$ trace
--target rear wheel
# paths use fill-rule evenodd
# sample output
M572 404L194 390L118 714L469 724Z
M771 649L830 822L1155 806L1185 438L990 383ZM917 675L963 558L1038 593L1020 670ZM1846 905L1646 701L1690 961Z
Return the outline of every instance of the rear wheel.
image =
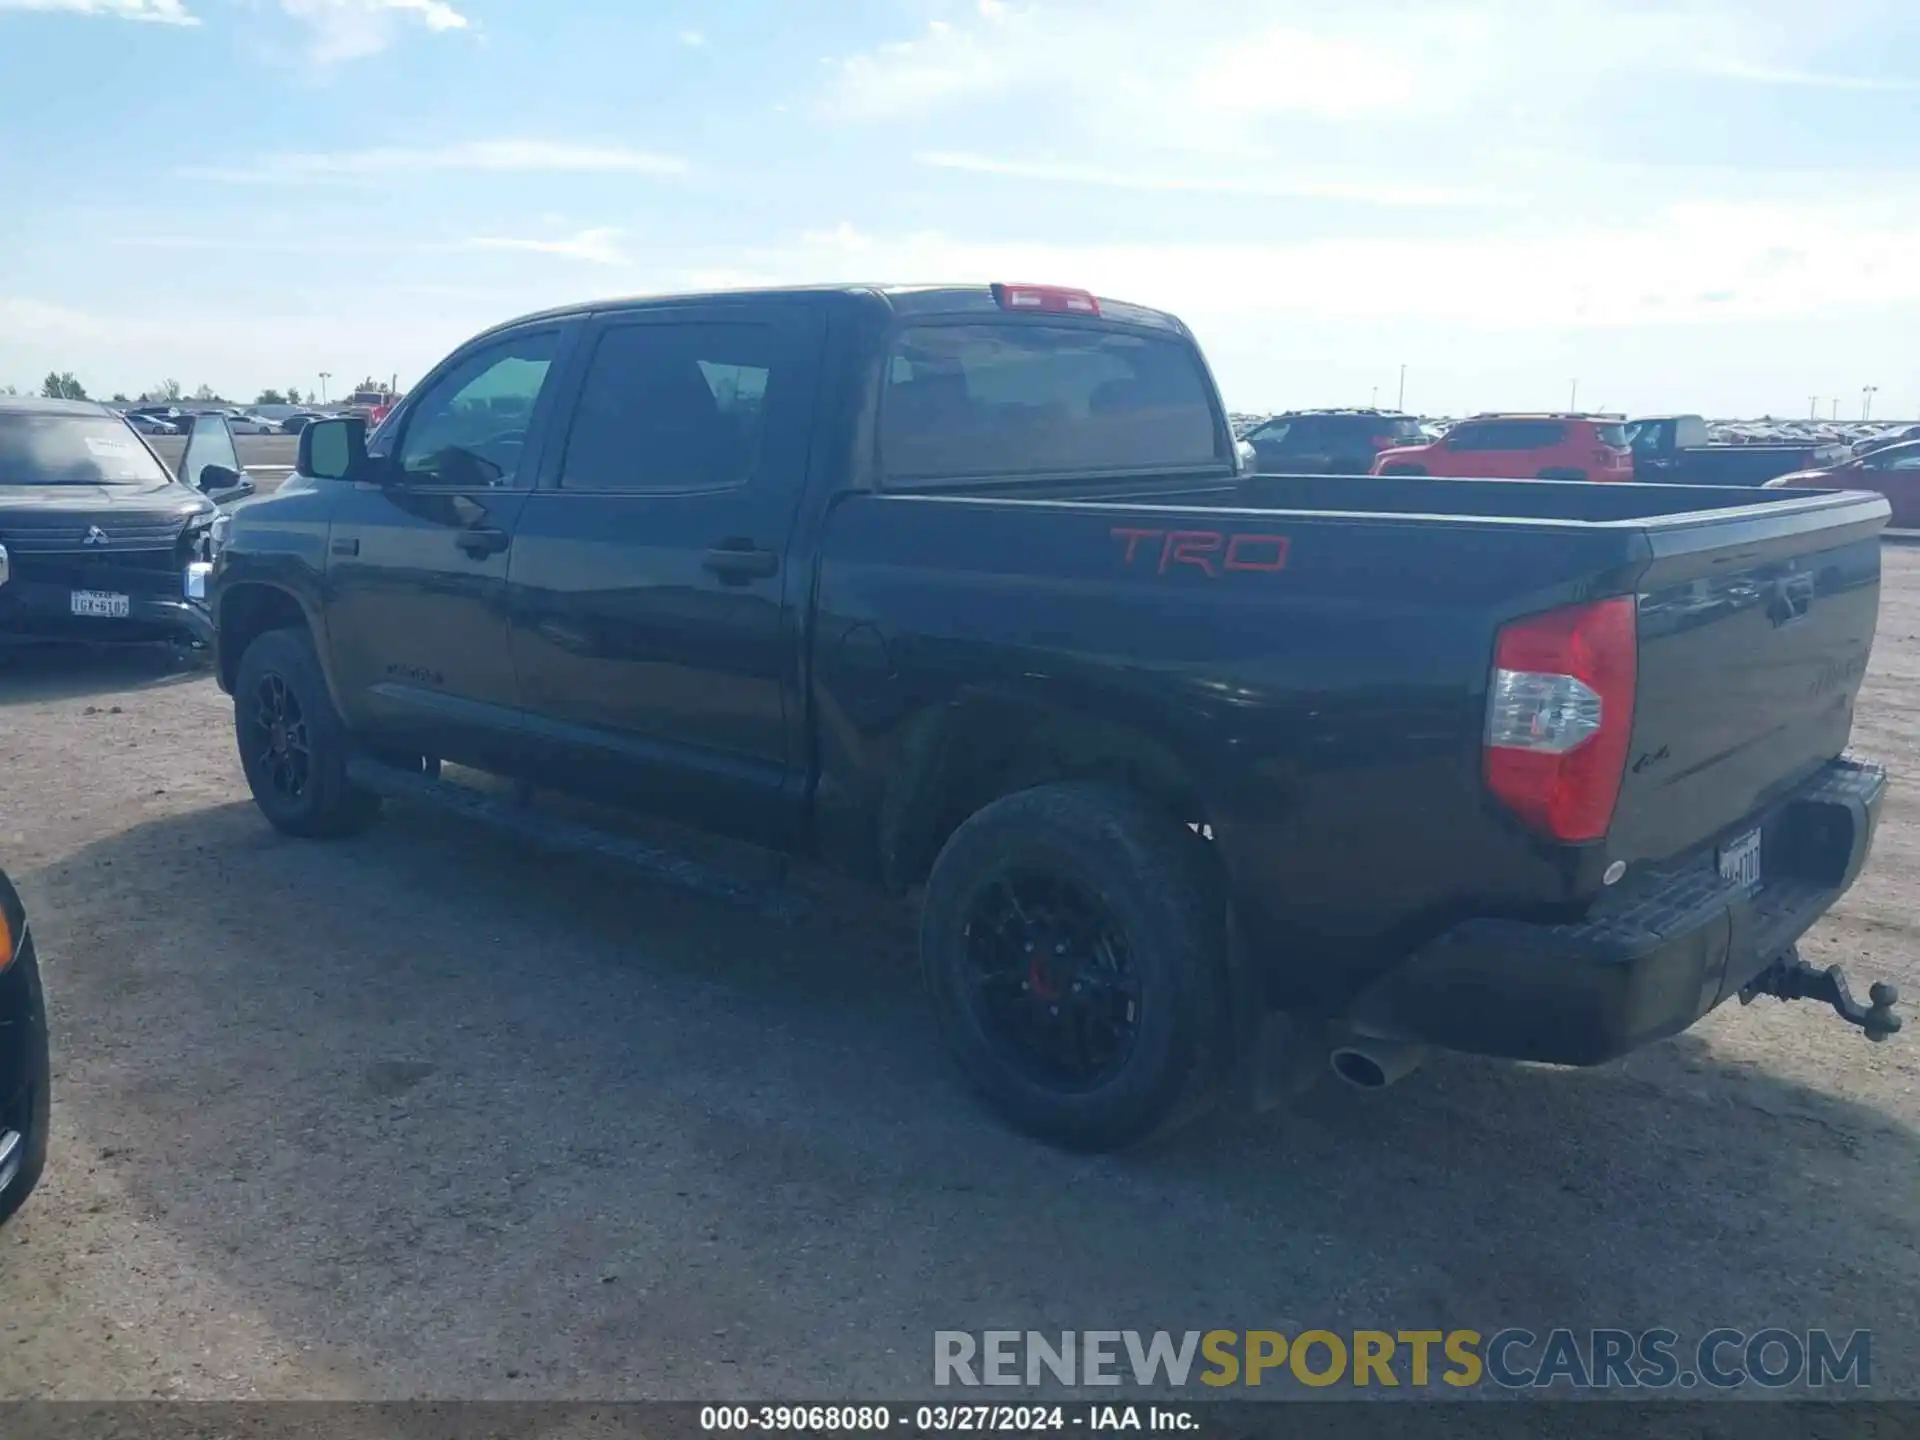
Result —
M233 692L236 737L244 770L257 805L276 830L307 838L331 838L355 833L372 820L380 805L377 797L351 784L345 775L349 749L347 728L334 708L309 633L303 629L281 629L264 633L250 643L239 661Z
M1015 793L986 807L955 831L935 863L924 898L920 945L924 973L946 1044L967 1081L1004 1119L1029 1134L1076 1150L1105 1151L1144 1141L1198 1115L1212 1099L1218 1074L1211 1063L1225 1043L1224 900L1204 844L1188 828L1122 789L1092 784L1058 784Z

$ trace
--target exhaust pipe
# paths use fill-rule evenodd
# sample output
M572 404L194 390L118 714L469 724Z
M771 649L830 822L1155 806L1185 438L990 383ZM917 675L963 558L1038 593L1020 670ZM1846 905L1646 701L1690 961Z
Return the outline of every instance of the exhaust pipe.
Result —
M1372 1091L1383 1089L1404 1078L1424 1062L1427 1054L1426 1047L1392 1040L1358 1037L1331 1051L1330 1066L1339 1079L1355 1088Z

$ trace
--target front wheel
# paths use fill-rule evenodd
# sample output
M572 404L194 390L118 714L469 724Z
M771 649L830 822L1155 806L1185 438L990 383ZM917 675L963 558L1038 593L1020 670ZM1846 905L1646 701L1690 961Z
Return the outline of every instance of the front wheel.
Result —
M257 806L276 830L306 838L333 838L358 832L375 816L379 798L351 784L345 772L349 749L347 728L332 704L310 634L303 629L279 629L262 634L250 643L239 661L233 692L236 737L244 770Z
M988 805L957 829L935 862L925 893L920 940L923 969L943 1037L963 1076L998 1114L1029 1134L1078 1151L1109 1151L1151 1138L1202 1112L1214 1093L1225 1034L1225 902L1204 843L1185 826L1122 789L1090 784L1057 784L1019 792Z

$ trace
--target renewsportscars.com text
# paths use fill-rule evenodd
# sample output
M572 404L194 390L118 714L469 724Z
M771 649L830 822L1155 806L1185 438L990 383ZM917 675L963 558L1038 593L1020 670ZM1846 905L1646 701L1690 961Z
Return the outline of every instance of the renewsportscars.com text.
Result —
M1485 1334L1476 1330L1232 1331L937 1331L934 1338L934 1383L938 1386L1100 1386L1244 1388L1265 1386L1450 1388L1665 1390L1809 1387L1863 1389L1872 1385L1872 1332L1717 1328L1689 1340L1671 1329L1557 1328L1541 1332L1512 1327Z

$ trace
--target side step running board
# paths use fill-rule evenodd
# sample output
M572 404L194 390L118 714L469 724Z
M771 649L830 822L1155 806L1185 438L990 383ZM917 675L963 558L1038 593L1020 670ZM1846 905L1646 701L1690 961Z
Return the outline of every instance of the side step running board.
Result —
M789 890L742 879L684 856L534 809L522 788L519 803L501 799L472 788L366 758L349 760L346 774L355 785L385 798L417 803L507 832L549 848L607 856L631 866L659 882L791 924L805 915L805 905Z

